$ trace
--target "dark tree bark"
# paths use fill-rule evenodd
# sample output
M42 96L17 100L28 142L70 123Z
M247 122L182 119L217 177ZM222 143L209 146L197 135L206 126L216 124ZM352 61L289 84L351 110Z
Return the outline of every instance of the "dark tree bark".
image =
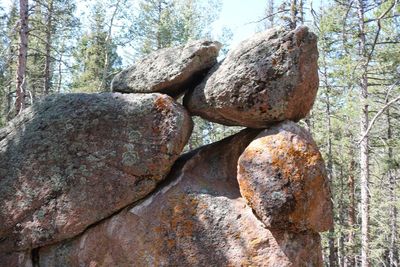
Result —
M27 61L28 39L28 0L19 0L20 10L20 16L19 39L19 47L18 60L16 80L16 99L15 106L16 114L18 114L25 108L26 88L26 71Z
M53 20L53 13L54 11L53 0L49 0L48 3L47 17L46 26L46 34L45 55L45 59L44 80L44 94L47 95L50 93L51 79L51 46L52 42Z
M396 195L396 175L393 171L393 149L389 144L387 153L388 157L388 171L387 171L389 182L389 198L390 206L389 210L390 216L389 215L390 225L390 236L389 257L389 261L390 267L398 267L398 253L396 244L397 242L397 209L396 204L397 200ZM386 111L387 129L387 139L389 142L392 138L392 127L390 109L389 107ZM386 97L386 104L388 103L388 99Z
M346 261L348 266L355 266L355 234L354 230L355 230L356 218L356 214L355 183L355 178L354 174L355 170L355 162L354 157L352 149L349 154L350 158L349 168L348 183L349 196L348 217L348 225L349 229L348 236L348 256Z
M369 193L369 178L370 174L369 167L369 136L367 134L360 144L360 176L361 198L361 267L370 267L369 258L369 204L370 200ZM368 55L366 47L366 35L364 14L365 12L363 0L358 0L358 4L359 38L359 55L362 63L361 68L362 73L360 81L360 105L361 103L360 131L361 135L367 132L369 121L369 115L368 113L369 109L368 100L369 96L368 87Z

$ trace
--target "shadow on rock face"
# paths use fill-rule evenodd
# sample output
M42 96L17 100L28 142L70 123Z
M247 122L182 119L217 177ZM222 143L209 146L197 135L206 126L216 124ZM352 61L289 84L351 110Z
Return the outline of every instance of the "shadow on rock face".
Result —
M92 227L75 239L39 249L40 266L77 266L92 263L101 266L125 265L130 266L244 266L248 265L267 266L290 266L306 262L319 262L321 258L318 234L293 234L282 232L278 234L271 233L254 215L240 194L236 178L236 166L238 158L244 149L257 134L257 130L245 130L234 136L198 149L183 156L176 162L169 176L158 188L155 192L114 216ZM309 250L313 250L308 254L304 254ZM208 165L213 162L212 168Z

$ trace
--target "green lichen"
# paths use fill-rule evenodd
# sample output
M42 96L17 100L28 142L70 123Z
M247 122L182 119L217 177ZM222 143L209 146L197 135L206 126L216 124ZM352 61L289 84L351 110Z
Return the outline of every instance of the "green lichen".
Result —
M39 210L36 215L36 216L38 219L39 220L43 220L45 216L45 211L41 210Z
M125 144L124 147L126 150L127 151L122 154L122 164L126 166L132 166L138 163L139 161L139 156L135 149L135 146L132 144Z

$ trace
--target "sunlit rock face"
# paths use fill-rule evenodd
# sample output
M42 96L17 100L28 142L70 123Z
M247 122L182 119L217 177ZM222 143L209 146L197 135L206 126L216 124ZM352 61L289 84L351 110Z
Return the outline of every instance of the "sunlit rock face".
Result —
M108 216L129 204L147 195L168 173L173 163L177 159L190 135L192 127L191 118L185 110L170 97L159 94L71 94L51 96L36 104L10 123L0 133L0 251L8 251L33 248L75 236L92 224Z
M264 128L275 122L286 120L298 121L306 116L312 107L318 88L318 61L317 39L315 35L309 31L307 27L300 27L292 31L286 31L280 28L276 28L259 33L244 41L237 47L229 52L225 60L211 70L203 82L192 91L185 95L184 104L192 114L200 116L208 120L228 125L236 125L254 128Z

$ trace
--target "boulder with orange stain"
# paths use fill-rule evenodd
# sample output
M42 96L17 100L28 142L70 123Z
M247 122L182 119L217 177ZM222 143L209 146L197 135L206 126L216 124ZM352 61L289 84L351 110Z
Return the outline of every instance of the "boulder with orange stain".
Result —
M238 164L238 179L241 193L249 205L269 229L277 229L288 230L297 232L310 230L316 232L327 231L332 225L332 208L330 191L323 159L314 141L308 132L293 122L287 121L271 127L261 132L250 144L240 157Z
M41 248L37 252L40 266L188 266L322 266L320 235L310 232L295 233L285 230L268 230L257 218L241 196L237 182L237 160L245 148L259 132L254 130L246 130L234 136L191 152L178 159L169 176L156 192L130 207L90 228L81 235L71 240L63 241L58 244Z

